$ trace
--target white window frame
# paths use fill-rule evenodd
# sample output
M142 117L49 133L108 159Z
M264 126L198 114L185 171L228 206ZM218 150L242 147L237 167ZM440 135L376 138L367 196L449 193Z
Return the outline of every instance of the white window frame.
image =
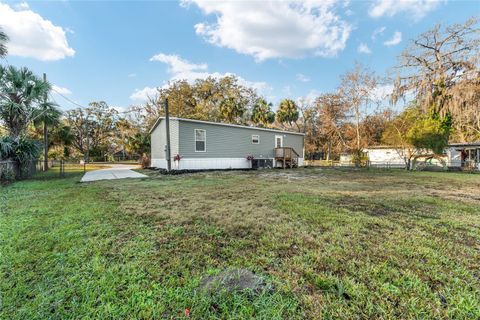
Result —
M203 153L207 152L207 141L206 130L204 129L194 129L194 148L195 152ZM204 141L203 139L204 145L204 150L197 150L197 143L196 145L197 139L197 131L203 131L204 133ZM201 141L203 140L199 140L197 141Z
M279 148L277 146L277 138L281 138L281 144L280 148L284 147L283 146L283 136L281 135L275 135L274 146L275 148Z
M254 144L260 144L260 136L258 135L251 135L251 143ZM256 137L257 142L254 142L254 137Z

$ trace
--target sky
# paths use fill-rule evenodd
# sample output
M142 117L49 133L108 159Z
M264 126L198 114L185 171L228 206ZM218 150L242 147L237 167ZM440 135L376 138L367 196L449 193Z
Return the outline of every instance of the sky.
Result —
M54 89L53 99L65 110L102 100L121 110L140 104L155 92L155 88L165 86L172 80L185 79L189 81L210 76L236 75L242 84L253 87L269 101L275 104L284 98L298 99L302 97L308 100L319 94L332 91L339 85L341 75L353 67L357 60L381 76L391 71L397 57L413 38L437 24L461 23L472 16L480 16L480 1L430 0L383 0L361 1L336 0L313 1L206 1L200 0L168 1L65 1L14 1L0 2L0 26L10 38L8 57L0 63L30 68L40 76L45 72ZM378 95L387 94L391 87L388 83L378 87Z

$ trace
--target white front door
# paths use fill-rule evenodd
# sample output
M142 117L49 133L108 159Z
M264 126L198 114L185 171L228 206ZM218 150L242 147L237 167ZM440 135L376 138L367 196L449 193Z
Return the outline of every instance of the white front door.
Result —
M275 148L279 148L283 147L283 136L279 135L276 135L275 138Z

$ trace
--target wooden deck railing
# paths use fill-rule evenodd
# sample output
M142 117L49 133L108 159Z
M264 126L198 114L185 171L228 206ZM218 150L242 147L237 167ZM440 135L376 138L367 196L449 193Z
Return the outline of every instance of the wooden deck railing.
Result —
M293 168L291 167L296 167L298 164L298 158L300 157L298 153L291 147L279 147L281 148L276 148L274 149L275 159L283 162L282 163L283 168L288 167Z
M279 148L275 148L275 158L284 158L288 159L297 158L299 157L299 154L291 147L281 147Z

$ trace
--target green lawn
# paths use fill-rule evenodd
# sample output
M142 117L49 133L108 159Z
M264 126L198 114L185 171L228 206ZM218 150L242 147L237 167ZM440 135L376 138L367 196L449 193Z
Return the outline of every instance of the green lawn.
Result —
M0 319L159 319L182 318L187 307L191 312L189 318L278 319L312 318L339 319L377 318L426 319L479 319L480 312L480 175L453 173L299 169L249 172L202 173L177 176L161 176L149 171L147 179L79 183L80 174L71 174L65 179L49 179L45 176L0 188ZM202 278L235 267L247 268L264 277L275 288L256 294L251 292L206 294L197 289Z

